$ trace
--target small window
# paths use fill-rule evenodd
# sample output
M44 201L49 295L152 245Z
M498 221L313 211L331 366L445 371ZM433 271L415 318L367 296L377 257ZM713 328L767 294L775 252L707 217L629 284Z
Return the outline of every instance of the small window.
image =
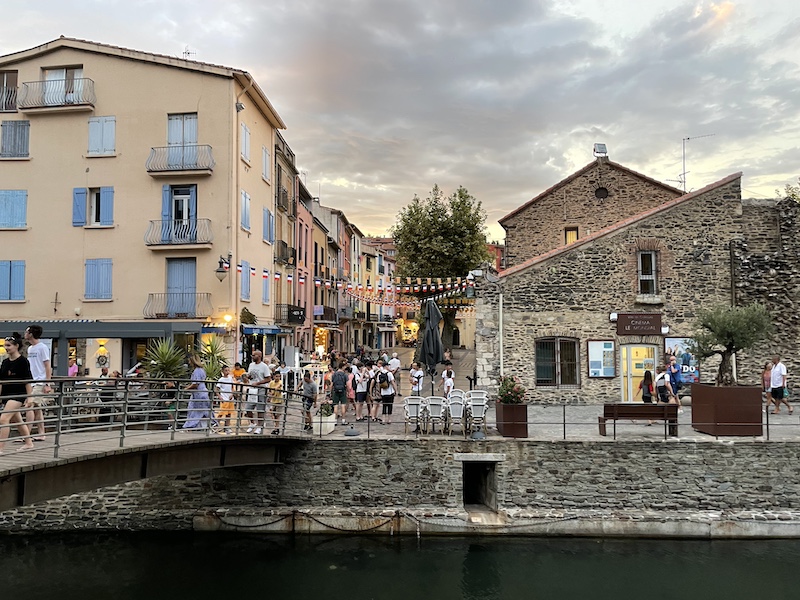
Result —
M251 133L249 128L243 122L241 125L241 156L245 161L250 162L250 137Z
M27 190L0 190L0 228L9 229L22 228L26 228L27 202Z
M263 230L262 237L263 241L272 244L275 242L275 215L268 209L264 207L262 217L263 217L262 230Z
M113 222L114 187L101 187L99 188L73 188L73 226L80 227L87 225L112 226Z
M20 301L25 299L25 260L0 260L0 301Z
M251 269L249 261L241 261L240 288L240 299L244 301L250 301L250 287Z
M579 231L578 227L566 227L565 230L565 244L570 244L578 240L578 233Z
M25 120L2 121L0 128L0 158L25 158L29 157L29 145L30 121Z
M262 146L262 178L266 181L270 181L271 166L270 153L268 148Z
M85 299L102 300L108 300L112 299L112 259L108 258L99 258L97 259L87 259L85 263Z
M639 294L648 295L653 295L657 293L656 264L656 251L640 251L638 254L638 282Z
M97 117L89 119L89 135L88 154L95 156L105 156L115 154L115 116L107 116L105 117Z
M250 219L251 197L245 190L241 190L241 226L246 230L250 231Z
M0 71L0 112L15 112L17 107L16 105L17 95L18 75L18 71Z
M270 276L269 271L264 270L262 277L262 304L269 304L270 300Z
M535 341L535 349L536 381L537 386L550 387L564 387L575 386L579 385L578 374L578 340L569 338L542 338Z

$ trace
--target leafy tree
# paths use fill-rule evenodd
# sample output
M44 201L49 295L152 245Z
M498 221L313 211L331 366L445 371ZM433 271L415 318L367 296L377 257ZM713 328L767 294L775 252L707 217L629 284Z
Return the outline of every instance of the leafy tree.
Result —
M768 338L772 330L772 317L762 304L752 304L744 307L733 307L720 305L699 311L695 327L698 332L694 337L694 343L690 345L689 351L704 359L719 354L721 360L715 382L717 386L735 384L731 361L732 355L738 351L745 350Z
M188 375L188 371L186 363L187 358L185 352L172 340L163 338L151 340L147 348L145 355L146 366L149 377L156 379L180 379L184 378Z
M417 278L442 278L464 276L470 271L489 259L486 243L485 226L486 215L481 203L464 188L460 187L448 196L435 184L430 194L425 200L415 196L409 204L400 211L391 232L396 246L397 276ZM442 337L444 345L451 345L456 310L443 308L444 326Z
M800 202L800 179L798 179L798 185L786 184L783 194L778 190L776 190L776 195L780 198L782 194L786 198L790 198L796 201L796 202Z

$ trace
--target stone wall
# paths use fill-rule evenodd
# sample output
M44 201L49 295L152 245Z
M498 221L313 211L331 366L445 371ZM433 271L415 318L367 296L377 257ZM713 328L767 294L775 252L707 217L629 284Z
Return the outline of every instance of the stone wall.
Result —
M618 167L602 157L590 169L574 178L568 180L550 193L537 199L533 204L502 223L506 231L506 258L508 268L565 244L565 228L577 227L579 239L611 225L620 220L654 207L679 196L679 192ZM608 189L608 197L604 199L597 198L595 192L600 186Z
M476 284L477 336L476 342L479 385L491 388L499 378L499 294L503 294L503 314L504 372L519 376L528 389L528 400L547 403L600 403L620 400L619 364L615 379L588 379L587 374L587 340L615 340L617 354L622 343L653 343L663 351L663 337L617 336L615 323L609 321L609 313L638 312L662 313L662 323L670 327L669 337L691 337L693 323L699 307L731 303L733 292L733 261L730 242L745 238L743 213L740 197L740 180L736 179L650 217L628 225L615 232L554 256L530 267L503 277L495 284L480 278ZM536 338L552 336L579 339L579 385L565 388L537 386L534 368ZM637 250L652 249L657 251L657 296L638 296Z
M502 454L506 459L496 463L497 495L500 511L526 509L634 511L648 509L666 509L680 511L787 510L800 508L800 445L789 443L737 442L733 444L676 441L654 442L541 442L509 440L470 442L452 440L324 441L312 441L286 452L284 466L260 466L212 470L179 477L162 477L71 496L0 514L0 530L87 529L191 529L192 517L215 509L238 509L260 515L291 507L350 510L435 510L463 508L462 465L454 454L474 452Z

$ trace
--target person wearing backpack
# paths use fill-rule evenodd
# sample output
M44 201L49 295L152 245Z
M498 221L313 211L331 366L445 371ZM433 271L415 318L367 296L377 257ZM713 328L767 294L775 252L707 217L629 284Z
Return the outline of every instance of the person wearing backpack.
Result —
M391 423L391 418L393 410L393 406L395 395L394 376L382 360L378 362L379 366L379 370L377 374L377 381L380 391L382 408L382 417L381 423L387 425Z
M331 375L331 399L333 406L334 414L338 420L339 412L342 419L341 425L346 425L347 396L348 376L345 362Z
M368 414L372 422L378 422L378 412L382 399L380 386L378 380L379 367L375 363L369 362L368 381L368 393L367 397L368 407Z

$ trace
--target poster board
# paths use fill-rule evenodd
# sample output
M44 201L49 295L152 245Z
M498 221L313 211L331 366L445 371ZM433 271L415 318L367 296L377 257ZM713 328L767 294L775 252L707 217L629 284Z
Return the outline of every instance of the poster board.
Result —
M588 377L593 378L610 378L616 376L616 353L615 342L612 340L588 340L587 345L588 369Z

